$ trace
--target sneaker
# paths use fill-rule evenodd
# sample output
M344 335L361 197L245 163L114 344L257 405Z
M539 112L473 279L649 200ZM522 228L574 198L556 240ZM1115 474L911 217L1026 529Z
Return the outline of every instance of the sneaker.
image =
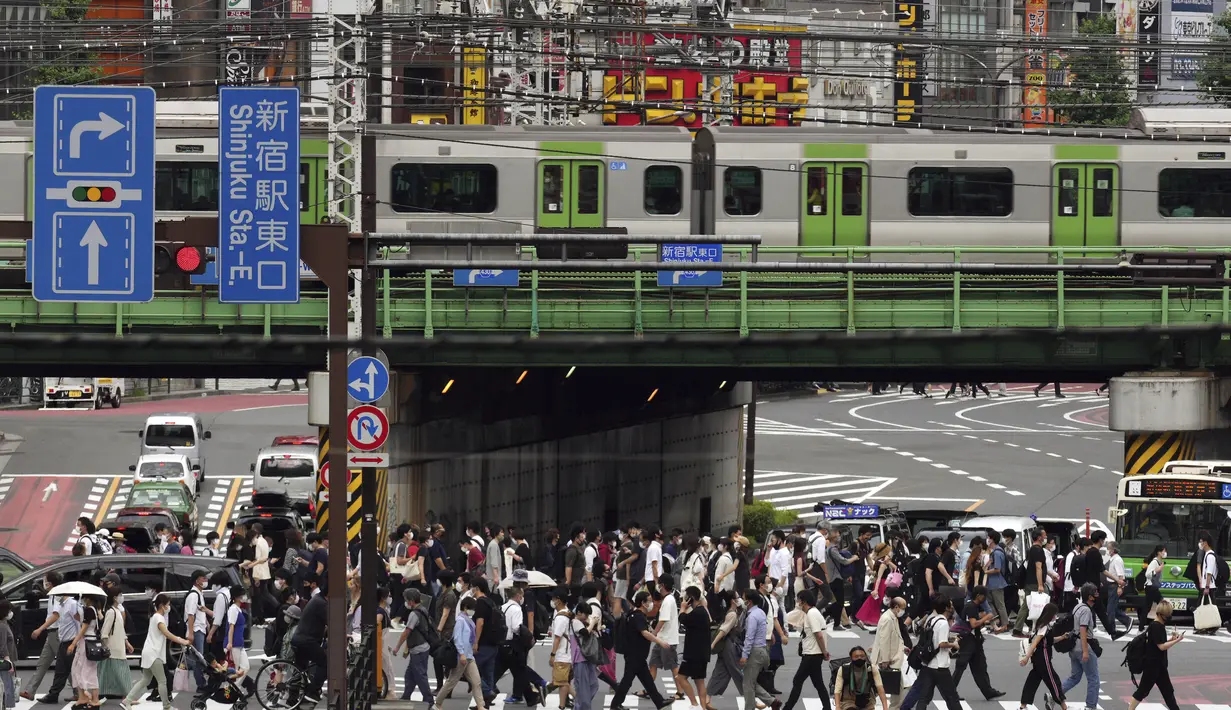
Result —
M1006 695L1006 692L997 690L994 690L992 694L986 697L986 700L991 701L995 700Z
M59 700L58 697L54 697L49 695L45 695L45 696L38 698L37 702L41 704L45 704L62 705Z
M1124 634L1130 634L1133 628L1134 628L1135 622L1134 618L1129 617L1128 623L1124 632Z

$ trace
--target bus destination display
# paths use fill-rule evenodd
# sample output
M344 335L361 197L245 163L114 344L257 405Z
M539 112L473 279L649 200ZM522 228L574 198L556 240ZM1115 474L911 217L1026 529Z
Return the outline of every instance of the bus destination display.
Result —
M1231 500L1231 484L1216 480L1157 479L1143 475L1140 480L1128 481L1126 495L1135 498L1163 498L1201 500Z

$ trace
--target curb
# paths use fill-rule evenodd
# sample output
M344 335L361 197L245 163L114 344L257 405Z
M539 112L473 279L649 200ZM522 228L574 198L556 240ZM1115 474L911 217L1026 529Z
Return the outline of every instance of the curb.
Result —
M174 391L170 393L160 393L122 398L124 403L135 403L150 402L174 399L241 394L251 394L265 391L264 387L241 390L201 390L203 389ZM36 411L42 408L42 404L19 404L15 405L0 405L0 411ZM3 436L0 432L0 440L3 440ZM83 411L93 411L91 410L79 410Z

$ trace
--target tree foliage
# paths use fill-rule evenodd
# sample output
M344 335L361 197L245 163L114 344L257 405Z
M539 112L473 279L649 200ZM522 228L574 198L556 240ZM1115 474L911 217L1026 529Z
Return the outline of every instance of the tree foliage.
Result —
M1231 9L1214 18L1214 27L1209 42L1209 50L1203 59L1196 75L1196 83L1206 98L1231 107Z
M779 510L770 502L758 500L749 505L744 505L743 531L744 535L757 542L764 541L773 530L793 525L797 519L796 513L788 510Z
M1049 91L1048 102L1058 116L1075 125L1119 126L1127 124L1131 115L1129 83L1125 58L1118 49L1100 44L1071 50L1066 53L1064 65L1068 72L1068 84L1061 88L1054 88ZM1079 35L1096 40L1116 37L1115 19L1110 15L1100 15L1083 21L1079 29Z
M62 49L46 49L37 64L29 73L29 86L34 87L42 85L71 85L92 83L102 78L105 74L98 64L98 55L94 52L76 47L66 47ZM42 0L42 6L48 10L48 24L57 25L74 24L84 22L91 0Z

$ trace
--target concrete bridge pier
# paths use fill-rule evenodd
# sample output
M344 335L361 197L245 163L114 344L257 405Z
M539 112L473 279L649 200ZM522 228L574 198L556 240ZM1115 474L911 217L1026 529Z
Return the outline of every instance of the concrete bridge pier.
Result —
M1166 462L1178 460L1231 460L1231 378L1218 377L1209 372L1187 372L1159 371L1153 372L1129 373L1110 381L1109 429L1124 432L1124 475L1159 474Z

